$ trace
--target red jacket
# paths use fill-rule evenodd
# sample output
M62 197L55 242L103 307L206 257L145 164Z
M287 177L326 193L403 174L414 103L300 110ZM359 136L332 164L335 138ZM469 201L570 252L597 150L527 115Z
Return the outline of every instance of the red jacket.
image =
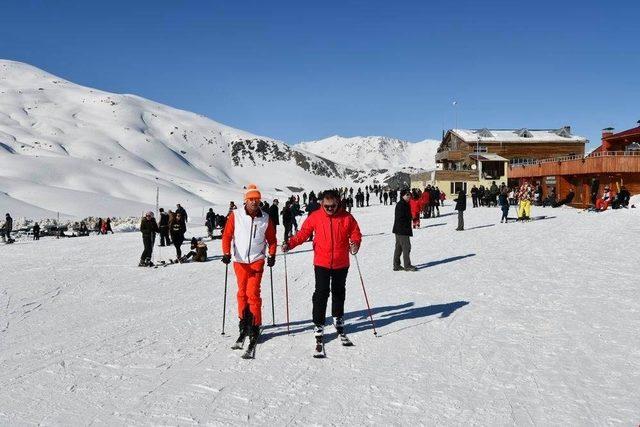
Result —
M287 243L290 249L306 242L313 232L314 265L331 269L340 269L349 267L350 242L360 246L362 236L358 224L352 215L341 209L332 215L328 215L324 209L320 208L309 215L302 225L298 233L291 237Z
M411 215L413 219L418 218L421 210L423 206L421 200L412 198L409 201L410 208L411 212Z
M420 199L421 209L430 204L430 192L428 191L424 191Z

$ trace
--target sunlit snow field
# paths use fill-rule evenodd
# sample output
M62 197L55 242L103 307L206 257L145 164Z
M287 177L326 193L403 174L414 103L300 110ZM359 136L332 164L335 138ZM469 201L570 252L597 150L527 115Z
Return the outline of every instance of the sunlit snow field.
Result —
M545 220L500 225L498 208L469 209L466 214L466 232L455 232L456 217L449 202L439 218L424 220L412 239L412 259L419 272L392 272L393 206L376 206L353 211L365 235L359 258L379 337L373 335L354 261L347 281L347 330L356 346L341 347L332 327L328 328L327 359L312 359L311 296L314 286L310 243L287 255L291 332L288 336L285 321L284 257L279 256L273 271L276 325L271 327L271 298L268 271L263 278L263 316L266 326L254 360L244 360L230 348L237 332L235 277L230 269L225 336L221 335L224 278L219 239L209 243L211 261L150 269L136 267L142 248L139 232L65 239L20 240L12 245L0 245L0 424L224 424L413 425L417 424L542 425L637 425L640 421L640 328L638 258L640 251L640 216L635 209L594 214L570 209L534 208L533 215L548 215ZM188 237L206 234L196 220L189 225ZM155 248L155 257L167 259L173 248Z

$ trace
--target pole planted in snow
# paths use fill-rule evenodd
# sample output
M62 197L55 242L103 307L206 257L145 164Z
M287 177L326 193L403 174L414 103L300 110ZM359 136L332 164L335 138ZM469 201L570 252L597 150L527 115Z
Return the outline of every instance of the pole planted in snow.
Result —
M353 254L354 258L355 258L358 271L366 303L370 319L373 329L373 333L377 338L377 333L372 315L372 314L365 287L359 264L358 258L356 254Z

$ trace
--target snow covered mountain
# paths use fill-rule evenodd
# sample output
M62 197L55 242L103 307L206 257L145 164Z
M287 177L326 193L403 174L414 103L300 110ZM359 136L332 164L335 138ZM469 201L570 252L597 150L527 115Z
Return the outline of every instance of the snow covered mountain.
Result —
M80 86L23 63L0 59L0 203L5 210L17 215L38 217L104 215L137 215L155 205L157 184L160 190L160 205L180 203L192 207L226 205L230 199L238 200L245 184L254 180L266 195L276 197L295 188L317 189L360 182L378 175L375 171L355 170L266 137L262 137L218 123L203 116L173 108L132 95L120 95Z
M347 138L336 135L321 140L298 143L297 148L310 152L333 161L368 169L407 170L411 171L421 169L427 170L435 168L435 154L440 141L428 139L420 142L412 143L394 138L380 136L356 137Z

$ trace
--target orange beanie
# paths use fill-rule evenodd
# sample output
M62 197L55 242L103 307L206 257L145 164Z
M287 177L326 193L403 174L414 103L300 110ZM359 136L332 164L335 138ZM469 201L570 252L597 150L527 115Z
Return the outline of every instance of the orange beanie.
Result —
M261 199L261 194L256 185L254 184L248 184L245 192L244 197L245 200L250 199Z

